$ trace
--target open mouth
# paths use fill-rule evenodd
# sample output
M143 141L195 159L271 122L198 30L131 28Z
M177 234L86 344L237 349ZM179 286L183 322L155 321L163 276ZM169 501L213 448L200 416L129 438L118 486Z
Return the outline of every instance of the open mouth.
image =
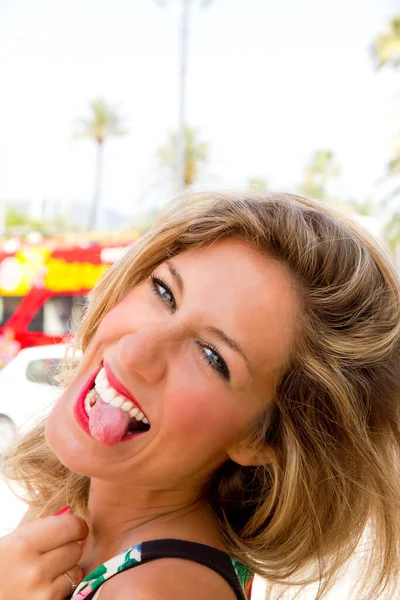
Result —
M98 373L95 380L86 395L84 406L87 414L90 420L90 415L97 402L102 402L125 413L126 421L129 415L128 424L125 435L149 431L150 427L149 421L142 411L130 400L115 390L110 384L107 378L106 370L103 366Z
M94 374L82 391L75 405L74 411L78 422L89 435L100 442L110 446L122 441L130 439L134 436L147 432L150 428L149 421L138 405L115 389L109 382L106 369L103 365L98 372ZM110 372L110 379L115 378ZM120 387L117 381L115 386Z

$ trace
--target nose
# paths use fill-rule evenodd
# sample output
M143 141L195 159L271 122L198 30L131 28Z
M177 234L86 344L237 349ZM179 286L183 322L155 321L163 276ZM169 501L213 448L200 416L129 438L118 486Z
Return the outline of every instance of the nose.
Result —
M136 373L149 383L156 383L163 378L167 370L169 361L176 358L182 336L178 328L159 328L149 327L136 332L127 334L120 338L118 345L118 357L122 368Z

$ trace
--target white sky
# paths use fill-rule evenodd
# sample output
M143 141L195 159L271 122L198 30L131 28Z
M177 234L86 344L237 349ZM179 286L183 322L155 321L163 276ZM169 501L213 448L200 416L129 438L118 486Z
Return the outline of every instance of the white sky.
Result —
M391 135L395 129L393 95L399 91L398 78L390 69L374 72L369 45L400 7L399 0L214 0L206 7L193 0L192 10L187 99L187 121L198 128L210 147L210 162L200 182L210 187L241 186L249 176L266 178L273 190L291 190L300 180L305 164L316 148L332 149L343 168L339 188L342 196L361 199L376 195L376 182L383 174L391 149ZM20 199L89 200L93 189L94 147L92 142L72 140L75 119L86 114L89 101L100 95L119 107L130 128L127 136L110 140L105 149L105 172L102 204L133 214L154 202L154 194L161 177L154 154L177 123L178 39L177 7L162 8L153 0L0 0L0 199Z

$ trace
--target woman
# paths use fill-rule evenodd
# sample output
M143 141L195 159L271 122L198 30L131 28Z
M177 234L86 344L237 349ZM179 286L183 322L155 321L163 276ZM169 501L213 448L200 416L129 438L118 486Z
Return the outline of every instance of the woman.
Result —
M46 423L21 440L7 463L6 474L24 484L32 510L20 529L0 541L0 556L14 567L0 567L0 587L4 600L23 598L59 599L66 596L120 600L128 596L148 600L167 598L235 600L249 597L254 571L272 582L320 581L318 598L322 597L337 572L354 551L367 524L373 529L373 552L366 585L371 598L390 586L398 570L399 522L399 391L400 301L399 282L385 254L369 236L350 221L319 203L283 193L259 197L226 194L192 194L174 202L160 215L154 227L104 277L93 292L75 340L84 355ZM50 516L67 504L72 507L57 517Z

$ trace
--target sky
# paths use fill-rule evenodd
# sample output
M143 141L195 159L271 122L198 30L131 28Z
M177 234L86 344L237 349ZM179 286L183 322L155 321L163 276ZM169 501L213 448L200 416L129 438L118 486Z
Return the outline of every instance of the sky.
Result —
M200 137L210 145L209 162L198 181L198 187L243 187L249 177L265 178L274 191L292 191L300 183L304 167L317 148L333 150L342 171L335 191L344 199L362 200L379 196L377 182L385 172L395 128L395 94L400 92L398 76L389 69L375 71L370 50L372 42L400 8L400 0L214 0L203 6L200 0L192 0L187 83L187 122L198 129ZM71 201L89 202L93 190L95 143L75 139L78 118L88 116L89 101L101 96L118 108L129 134L107 141L105 149L103 205L133 215L165 202L173 195L168 180L158 167L156 153L178 122L179 30L179 1L123 0L0 0L0 202L29 199L35 212L43 199L57 201L64 207Z

